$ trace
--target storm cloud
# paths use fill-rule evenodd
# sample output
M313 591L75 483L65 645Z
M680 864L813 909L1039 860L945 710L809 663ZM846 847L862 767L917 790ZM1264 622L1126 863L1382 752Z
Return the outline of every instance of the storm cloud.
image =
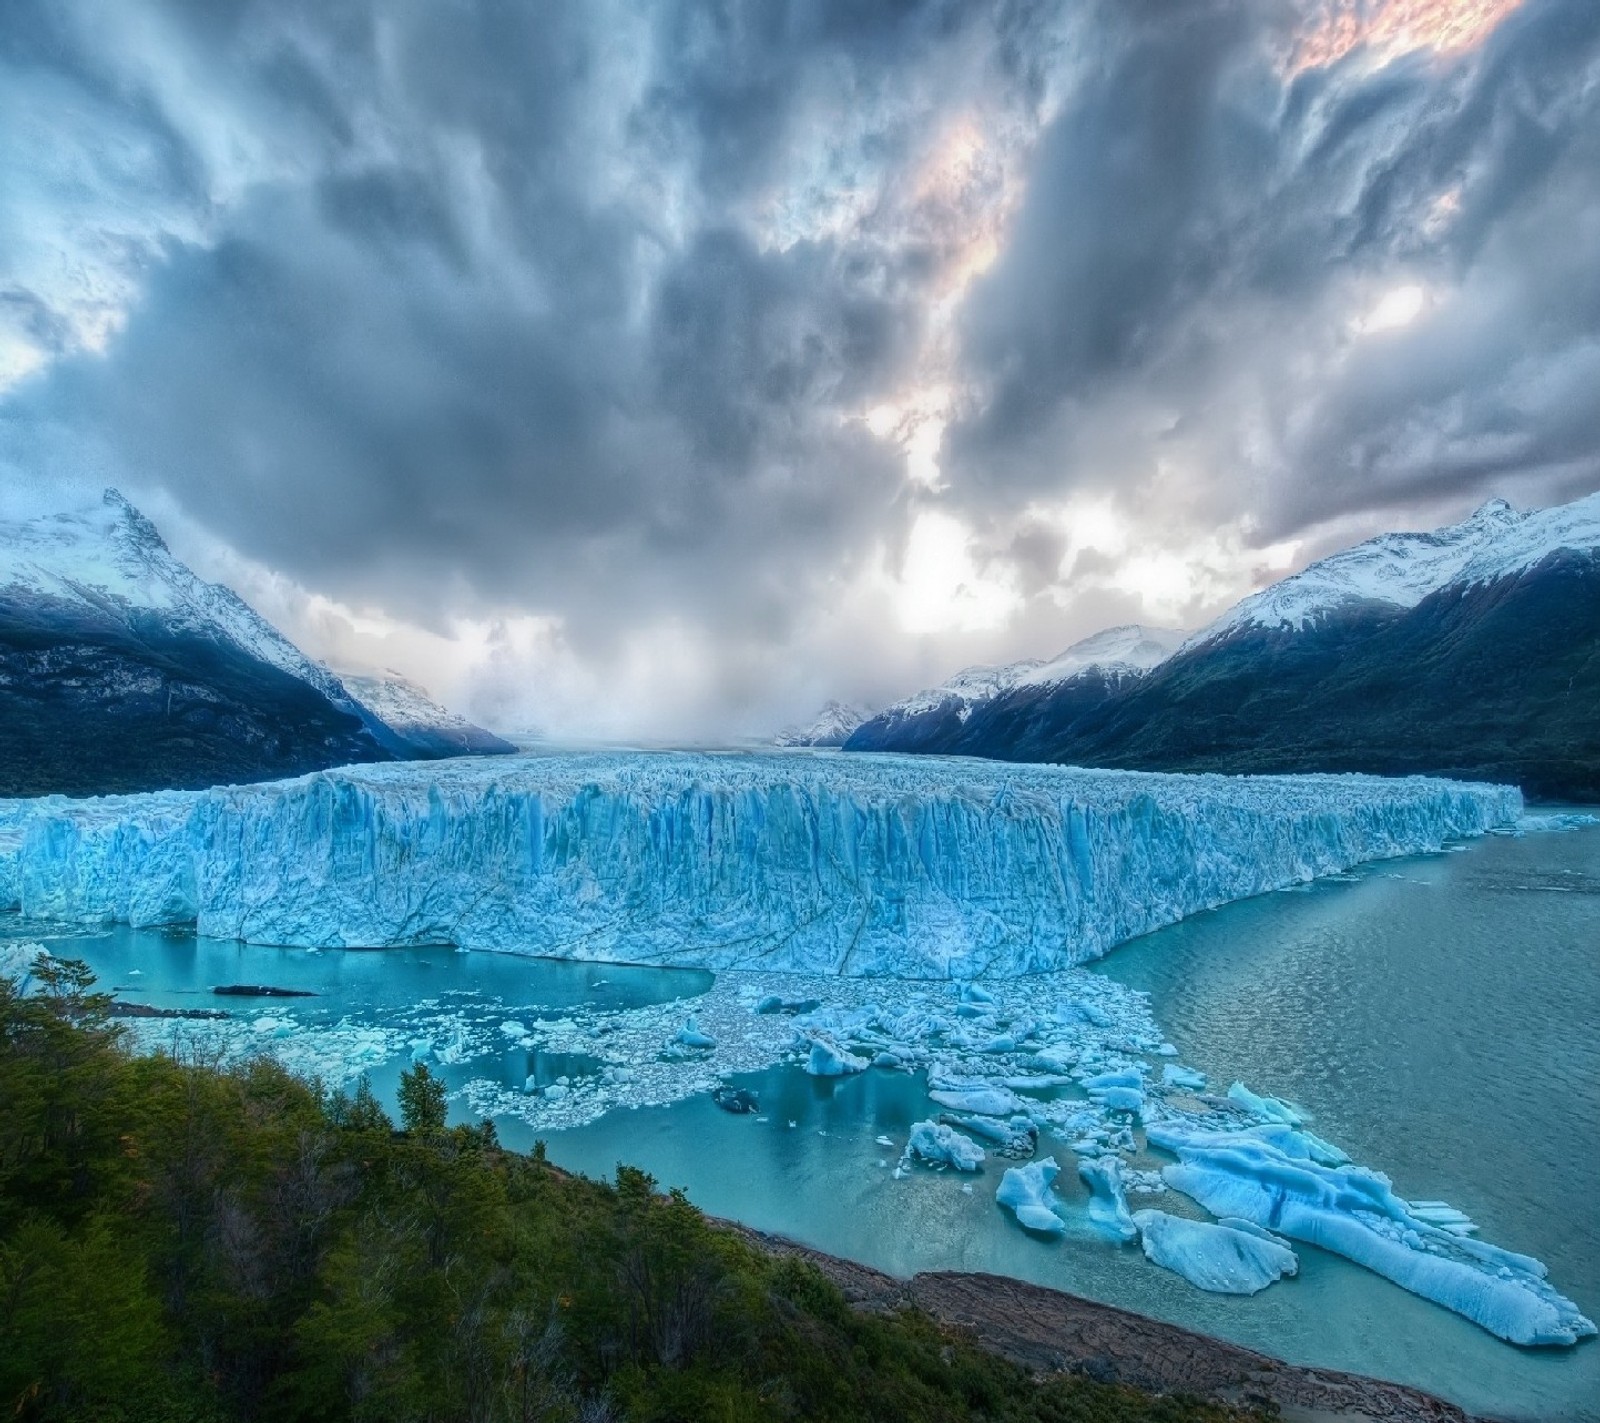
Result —
M60 503L112 482L176 526L180 550L231 579L319 654L389 660L495 719L581 729L597 696L609 731L746 730L835 694L881 700L977 658L1048 654L1108 620L1194 622L1327 543L1394 523L1448 518L1489 493L1538 504L1600 484L1600 12L1587 0L1118 1L1114 3L521 3L517 0L13 0L0 15L0 470L11 502Z

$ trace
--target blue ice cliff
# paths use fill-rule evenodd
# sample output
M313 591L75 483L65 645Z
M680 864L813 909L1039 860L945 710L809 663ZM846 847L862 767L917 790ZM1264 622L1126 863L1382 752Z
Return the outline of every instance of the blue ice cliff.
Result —
M878 977L1011 977L1096 959L1121 942L1211 906L1512 824L1523 808L1515 788L1414 778L1181 776L894 756L846 758L781 755L630 754L357 766L267 784L93 799L0 802L0 902L39 918L78 922L192 923L206 936L296 947L439 944L564 958Z

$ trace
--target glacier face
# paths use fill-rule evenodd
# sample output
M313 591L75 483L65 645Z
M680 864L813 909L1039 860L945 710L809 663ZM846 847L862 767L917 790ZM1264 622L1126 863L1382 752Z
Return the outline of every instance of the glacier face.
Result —
M913 757L629 753L359 766L258 785L95 799L0 802L0 901L33 917L75 922L192 923L207 936L303 947L437 944L572 959L870 977L967 978L1045 972L1098 957L1119 943L1206 907L1513 824L1523 808L1515 788L1408 778L1177 776Z

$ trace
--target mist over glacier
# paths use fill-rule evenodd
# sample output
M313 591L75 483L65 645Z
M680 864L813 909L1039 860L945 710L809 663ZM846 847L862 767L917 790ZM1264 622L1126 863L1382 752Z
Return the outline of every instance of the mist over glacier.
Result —
M267 784L85 800L14 801L0 806L0 901L36 919L145 925L192 923L205 936L301 947L428 944L597 961L901 978L1006 977L1067 967L1193 912L1382 858L1428 850L1514 822L1523 806L1515 788L1410 778L1176 776L926 758L660 753L350 767Z

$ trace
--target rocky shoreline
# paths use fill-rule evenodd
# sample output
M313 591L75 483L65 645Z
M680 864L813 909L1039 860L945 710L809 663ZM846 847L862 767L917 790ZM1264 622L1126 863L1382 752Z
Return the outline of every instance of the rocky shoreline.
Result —
M914 1306L944 1325L970 1333L980 1345L1038 1374L1075 1373L1100 1381L1126 1384L1147 1392L1183 1395L1240 1406L1273 1408L1288 1423L1484 1423L1459 1407L1414 1388L1341 1371L1293 1365L1226 1341L1105 1304L1015 1279L979 1273L931 1272L904 1279L730 1222L720 1224L769 1253L803 1257L828 1277L856 1309L881 1313Z

